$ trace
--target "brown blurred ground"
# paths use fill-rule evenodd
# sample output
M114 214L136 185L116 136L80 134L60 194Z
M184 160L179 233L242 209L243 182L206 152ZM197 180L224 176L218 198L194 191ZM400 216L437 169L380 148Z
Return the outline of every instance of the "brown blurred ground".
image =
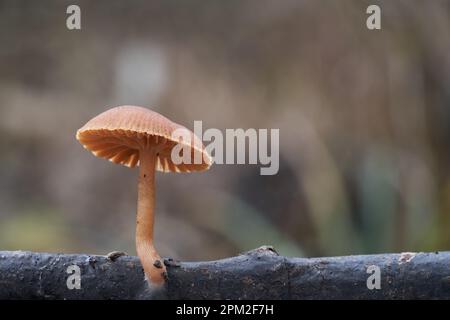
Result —
M439 250L450 248L450 25L450 1L159 1L76 1L82 11L82 31L70 31L65 28L66 8L72 1L0 1L0 249L103 253L120 249L134 255L134 224L137 172L96 158L82 148L75 138L75 131L93 116L114 105L131 104L147 106L192 129L194 120L204 120L204 128L280 128L280 170L277 176L259 176L259 167L246 165L215 165L209 172L198 174L157 174L157 244L162 254L190 260L220 258L264 244L273 244L284 255L335 255L394 251ZM374 2L382 6L382 31L369 31L365 26L365 8Z

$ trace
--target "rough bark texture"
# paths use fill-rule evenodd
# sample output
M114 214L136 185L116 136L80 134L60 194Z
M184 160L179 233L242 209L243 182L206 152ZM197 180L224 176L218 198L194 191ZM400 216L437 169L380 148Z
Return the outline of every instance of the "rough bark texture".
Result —
M103 256L54 254L25 252L14 252L0 251L0 299L437 299L450 299L450 252L389 254L305 259L279 256L271 247L262 247L238 256L217 261L185 263L166 260L169 281L163 289L155 290L146 284L140 262L136 257L124 256L113 259ZM69 276L66 269L72 265L80 266L81 273L81 289L69 290L66 283ZM381 273L381 289L368 290L367 279L371 274L366 271L370 265L379 266Z

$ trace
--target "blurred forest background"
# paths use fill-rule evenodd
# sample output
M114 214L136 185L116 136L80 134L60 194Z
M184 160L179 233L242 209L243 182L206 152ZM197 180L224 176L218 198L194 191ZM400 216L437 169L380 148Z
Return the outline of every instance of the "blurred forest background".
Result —
M208 172L193 174L157 174L156 243L162 255L188 260L215 259L236 254L269 243L285 255L312 256L450 249L450 1L314 1L291 0L207 1L194 0L104 1L0 1L0 250L25 250L104 254L117 249L135 255L134 242L138 172L95 157L78 144L74 133L89 119L110 107L124 104L145 105L192 129L194 120L202 120L205 128L280 128L280 169L277 176L259 176L259 165L214 165ZM82 31L69 31L66 27L66 7L78 3L82 14ZM366 27L368 4L382 5L382 31L369 31Z

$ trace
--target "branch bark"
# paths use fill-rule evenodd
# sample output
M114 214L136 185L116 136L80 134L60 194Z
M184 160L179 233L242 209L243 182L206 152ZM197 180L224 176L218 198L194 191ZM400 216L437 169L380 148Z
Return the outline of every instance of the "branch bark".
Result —
M121 256L113 261L106 256L53 254L16 251L0 251L0 299L450 299L450 252L388 254L307 259L303 258L290 258L279 256L271 247L262 247L237 256L212 262L176 262L170 259L165 260L169 279L165 287L158 290L148 286L144 279L142 267L138 259L132 256ZM67 281L71 274L67 273L68 267L76 264L80 269L81 289L68 289ZM380 289L368 289L367 282L376 286L376 266L380 272Z

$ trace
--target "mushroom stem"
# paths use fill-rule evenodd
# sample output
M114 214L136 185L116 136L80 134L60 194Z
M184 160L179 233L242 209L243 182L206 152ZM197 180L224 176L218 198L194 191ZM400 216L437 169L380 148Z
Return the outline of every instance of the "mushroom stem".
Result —
M142 148L140 151L139 162L140 160L139 168L140 166L138 189L138 199L136 223L136 249L145 273L148 279L154 284L163 284L165 280L165 276L166 268L161 258L154 247L153 237L154 215L155 193L155 177L156 153L154 149L148 148Z

